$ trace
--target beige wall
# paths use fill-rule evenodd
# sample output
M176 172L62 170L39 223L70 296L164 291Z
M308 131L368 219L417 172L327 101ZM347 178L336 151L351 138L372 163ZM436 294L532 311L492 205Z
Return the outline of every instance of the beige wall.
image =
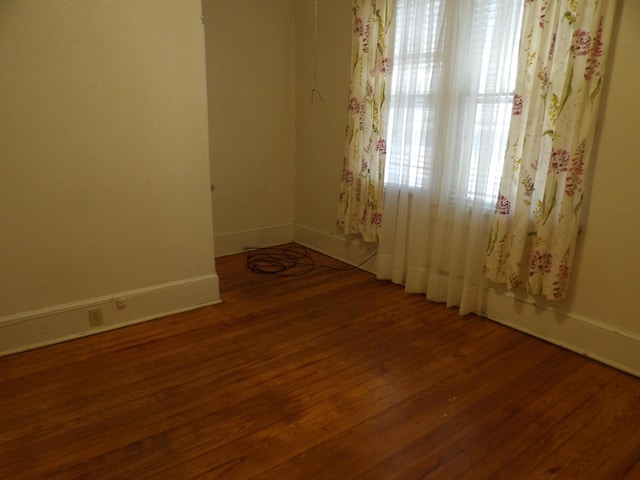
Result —
M639 191L640 169L640 52L640 2L633 0L619 1L619 16L614 35L614 48L610 57L608 82L599 129L599 144L593 158L594 164L589 214L584 223L583 247L578 260L580 265L575 285L575 292L567 307L582 315L587 315L640 334L640 313L635 305L635 298L640 288L640 200Z
M158 285L176 284L215 274L210 202L203 30L199 0L139 0L119 3L100 0L0 1L0 328L3 319L14 325L35 316L96 301L109 303L106 298L117 293L154 289ZM141 309L134 317L153 316L153 312ZM207 301L218 299L213 288L207 295ZM41 328L52 328L51 321Z
M316 44L314 32L314 2L310 0L297 0L296 5L296 123L297 127L296 144L296 224L327 233L337 233L336 216L343 160L349 86L351 31L351 2L346 0L325 0L318 2L318 32ZM315 70L317 78L315 84L323 93L324 103L320 103L317 97L311 102Z
M294 53L294 12L291 0L203 0L203 10L205 17L212 181L215 186L213 197L214 223L217 254L240 252L242 247L261 246L293 240L294 202L294 150L295 128L294 120L295 84Z
M375 252L375 244L361 242L354 238L345 238L338 229L336 224L338 201L343 163L350 71L352 13L351 2L347 0L318 0L317 40L315 33L315 2L311 0L294 0L296 11L296 152L295 241L353 264L360 264ZM324 101L320 102L317 95L312 99L312 90L315 86L322 92ZM367 261L362 268L373 269L375 261Z
M216 253L220 255L241 251L243 247L271 245L296 240L340 256L344 246L330 241L341 238L336 231L336 213L342 162L348 93L351 27L351 2L347 0L323 0L318 3L318 40L315 44L314 0L250 0L239 2L223 0L203 0L206 35L212 181L215 186L213 201ZM316 86L323 92L323 104L317 98L311 104L311 92L316 71ZM357 251L355 259L362 258Z

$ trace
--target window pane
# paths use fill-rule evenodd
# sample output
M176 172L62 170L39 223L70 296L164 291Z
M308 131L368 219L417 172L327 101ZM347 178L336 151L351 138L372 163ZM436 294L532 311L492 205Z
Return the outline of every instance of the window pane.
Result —
M455 0L398 0L396 32L389 121L389 148L385 180L387 184L402 184L412 188L447 189L451 195L492 204L497 193L507 139L515 79L522 0L474 0L472 9L468 9L469 1ZM451 173L435 178L435 171ZM452 184L440 186L444 178Z

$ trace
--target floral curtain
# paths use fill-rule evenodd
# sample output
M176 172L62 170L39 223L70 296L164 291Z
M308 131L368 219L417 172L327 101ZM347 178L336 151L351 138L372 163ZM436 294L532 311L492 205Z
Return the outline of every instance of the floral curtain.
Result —
M351 75L344 161L338 212L338 224L346 234L360 234L365 241L376 242L378 229L382 220L382 212L386 147L387 82L390 71L390 43L392 36L390 30L395 7L395 0L353 0L353 23Z
M566 297L584 200L585 176L588 168L598 105L603 84L605 59L615 7L615 0L525 0L518 72L504 171L492 226L484 271L489 279L506 285L510 291L523 285L530 294L540 294L550 299L560 299Z

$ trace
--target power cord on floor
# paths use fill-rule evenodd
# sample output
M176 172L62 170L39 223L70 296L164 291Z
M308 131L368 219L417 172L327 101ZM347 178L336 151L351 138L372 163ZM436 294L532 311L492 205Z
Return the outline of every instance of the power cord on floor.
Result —
M347 271L357 269L375 257L378 254L375 252L359 264L357 265L342 267L337 267L315 262L313 258L310 256L307 248L299 245L294 245L285 247L274 247L260 248L244 247L247 254L246 265L250 272L283 276L299 276L308 274L318 267L330 269L338 271Z

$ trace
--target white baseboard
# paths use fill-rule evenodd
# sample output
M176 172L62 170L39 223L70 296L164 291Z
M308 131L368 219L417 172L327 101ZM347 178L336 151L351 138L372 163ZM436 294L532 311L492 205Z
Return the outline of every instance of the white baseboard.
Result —
M503 324L537 337L636 376L640 376L640 336L634 332L622 331L612 326L593 319L558 311L546 305L537 305L533 301L519 297L510 292L498 292L489 289L486 294L484 311L481 315Z
M289 243L294 241L294 228L293 224L288 224L238 232L214 235L215 257L224 256L243 252L244 248L249 247L265 247Z
M350 238L337 234L326 233L304 225L295 224L295 242L349 264L352 265L358 265L363 269L370 272L375 273L376 260L375 255L378 246L372 243L365 242L358 238Z
M212 274L125 292L119 292L109 296L101 297L8 316L0 317L0 356L36 348L122 327L220 302L219 281L217 274ZM89 318L89 311L99 309L102 316L102 324L92 327Z

